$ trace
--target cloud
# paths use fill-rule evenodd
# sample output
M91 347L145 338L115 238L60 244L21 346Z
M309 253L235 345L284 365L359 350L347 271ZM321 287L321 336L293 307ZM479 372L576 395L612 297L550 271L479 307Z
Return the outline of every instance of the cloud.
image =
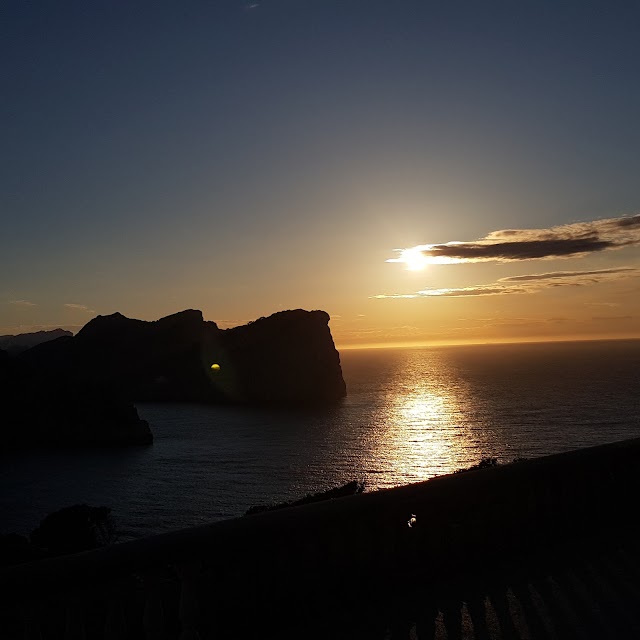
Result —
M72 310L81 311L87 313L95 313L95 310L92 309L85 305L72 303L65 303L64 306L65 307Z
M377 342L405 340L415 340L424 335L424 329L415 326L407 325L380 328L365 328L340 331L339 337L340 341L347 343L352 342L368 342L372 343Z
M522 282L542 280L564 279L579 278L586 279L592 276L595 282L599 281L604 276L618 274L636 275L640 273L640 269L629 267L614 268L586 271L562 271L536 274L513 276L502 278L498 282Z
M32 307L37 306L36 303L31 302L26 300L11 300L7 303L15 306L28 307Z
M539 328L548 325L563 325L569 323L575 324L581 322L575 318L559 317L552 317L543 319L537 318L477 318L459 319L459 321L467 322L464 326L452 328L448 326L446 328L451 331L469 331L471 325L471 329L492 329L496 328L503 329L517 329L538 327Z
M640 268L621 267L608 269L584 271L563 271L506 277L489 284L458 288L426 289L408 294L385 294L372 296L377 299L396 298L446 297L468 297L536 293L544 289L566 286L585 286L627 278L640 276Z
M479 240L468 242L454 241L442 244L427 244L405 249L395 250L401 253L398 257L390 259L386 262L407 263L415 258L415 253L420 253L428 263L444 264L451 263L482 262L501 262L578 257L605 250L618 249L628 246L640 245L640 213L633 216L613 218L555 226L545 229L510 229L494 231Z
M611 302L585 302L584 304L586 305L593 306L614 307L619 307L621 303Z
M246 323L248 321L226 320L216 320L215 323L219 328L224 329L233 328L241 325Z

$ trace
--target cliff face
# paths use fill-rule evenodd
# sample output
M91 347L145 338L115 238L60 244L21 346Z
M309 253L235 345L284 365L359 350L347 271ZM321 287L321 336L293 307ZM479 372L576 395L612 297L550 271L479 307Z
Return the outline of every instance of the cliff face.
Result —
M99 316L87 324L74 338L41 345L22 354L20 360L47 375L61 377L79 386L88 384L133 401L191 401L215 403L270 404L289 406L295 404L324 404L336 402L347 394L337 352L328 326L329 315L322 311L284 311L237 328L221 331L214 322L205 322L200 311L188 310L151 322L129 319L118 313L108 316Z
M280 312L247 325L223 331L220 341L220 370L218 374L230 398L251 403L298 404L329 403L337 401L346 395L346 387L342 374L339 357L328 326L329 315L322 311L310 311L296 310Z

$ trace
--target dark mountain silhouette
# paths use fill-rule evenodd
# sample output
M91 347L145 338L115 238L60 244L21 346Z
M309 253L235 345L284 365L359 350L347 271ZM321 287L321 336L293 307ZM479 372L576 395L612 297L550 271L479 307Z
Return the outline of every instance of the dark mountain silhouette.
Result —
M48 376L61 376L73 384L90 384L131 401L191 401L212 403L271 404L284 406L333 403L345 396L346 390L339 359L328 325L329 315L322 311L284 311L233 329L219 329L215 323L204 321L200 310L186 310L152 322L130 319L119 313L94 318L75 336L40 345L19 355L20 361Z
M15 335L6 335L0 336L0 349L4 350L11 354L15 354L26 350L42 343L57 339L61 337L69 337L73 335L71 332L59 328L48 331L40 331Z

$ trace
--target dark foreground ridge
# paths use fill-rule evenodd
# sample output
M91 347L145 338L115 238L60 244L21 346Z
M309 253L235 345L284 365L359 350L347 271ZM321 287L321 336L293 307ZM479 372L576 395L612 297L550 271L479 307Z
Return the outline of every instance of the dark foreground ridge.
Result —
M487 640L640 638L640 552L635 507L640 486L640 439L504 465L492 466L402 487L270 511L77 554L17 565L0 570L0 626L6 639L75 637L98 638L292 638L394 640L445 638Z
M227 403L291 407L297 405L325 405L337 402L347 394L339 359L328 325L329 315L322 311L284 311L233 329L220 330L214 322L205 322L200 311L187 310L152 322L130 319L118 313L93 319L74 337L67 336L38 345L11 359L6 353L0 359L0 380L6 383L0 395L3 406L6 444L134 444L151 442L149 426L138 418L133 401Z

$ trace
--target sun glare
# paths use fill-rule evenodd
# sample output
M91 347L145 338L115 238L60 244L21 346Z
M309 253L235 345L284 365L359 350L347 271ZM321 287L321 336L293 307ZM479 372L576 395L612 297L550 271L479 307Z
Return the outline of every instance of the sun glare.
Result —
M428 263L428 259L419 248L408 248L410 249L405 249L401 252L400 261L405 263L407 266L407 270L416 271L423 270Z

